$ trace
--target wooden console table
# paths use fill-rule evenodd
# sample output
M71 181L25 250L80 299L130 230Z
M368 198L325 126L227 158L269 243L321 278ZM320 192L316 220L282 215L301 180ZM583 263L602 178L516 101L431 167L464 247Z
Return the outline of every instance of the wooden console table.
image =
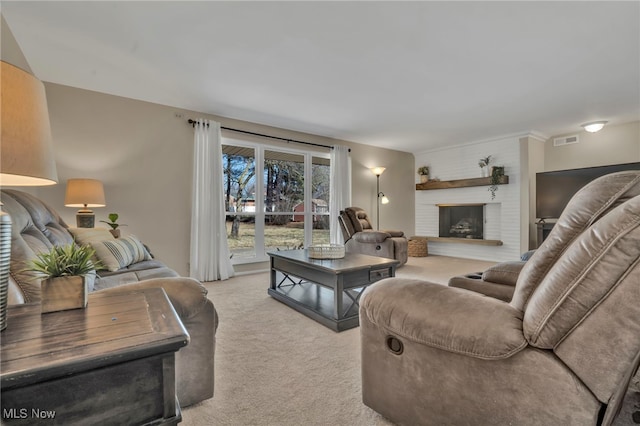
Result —
M87 308L41 314L39 303L13 306L8 309L7 327L0 336L0 379L2 406L2 424L62 424L69 425L176 424L181 421L180 407L175 394L175 352L188 343L189 336L163 290L156 288L117 294L90 293Z

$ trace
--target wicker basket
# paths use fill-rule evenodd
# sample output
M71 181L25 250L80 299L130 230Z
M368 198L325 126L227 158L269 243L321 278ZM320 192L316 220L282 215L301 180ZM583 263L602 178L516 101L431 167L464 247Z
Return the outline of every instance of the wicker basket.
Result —
M316 259L337 259L345 257L345 248L343 245L335 244L322 244L320 245L313 245L308 248L308 252L309 258Z
M408 256L415 257L425 257L428 255L428 251L427 240L424 238L418 238L414 239L410 239L408 242Z

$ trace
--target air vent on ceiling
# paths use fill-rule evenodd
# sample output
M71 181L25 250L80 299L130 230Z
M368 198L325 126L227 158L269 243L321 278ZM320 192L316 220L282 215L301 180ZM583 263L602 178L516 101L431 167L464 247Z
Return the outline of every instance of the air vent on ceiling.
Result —
M557 138L554 138L554 147L556 147L571 144L579 143L579 136L577 135L573 135L569 136Z

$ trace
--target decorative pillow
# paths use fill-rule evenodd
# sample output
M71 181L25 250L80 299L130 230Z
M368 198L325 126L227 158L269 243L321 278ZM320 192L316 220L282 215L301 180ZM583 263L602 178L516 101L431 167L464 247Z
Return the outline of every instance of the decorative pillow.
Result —
M90 243L95 251L96 255L103 265L104 268L112 272L141 261L151 259L150 255L140 240L132 234L124 238L114 239L114 238L98 242Z
M113 240L115 239L108 229L104 228L68 228L69 232L73 235L75 242L80 245L87 245L107 240Z

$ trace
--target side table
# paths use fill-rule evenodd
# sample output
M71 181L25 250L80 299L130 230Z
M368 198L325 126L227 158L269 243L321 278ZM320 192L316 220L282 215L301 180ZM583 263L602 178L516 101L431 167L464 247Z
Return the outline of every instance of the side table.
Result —
M90 293L87 308L41 314L39 304L14 305L8 309L7 327L0 335L0 380L2 407L2 424L61 424L68 425L177 424L182 420L175 390L175 352L188 344L189 336L163 290L157 288L121 293Z

